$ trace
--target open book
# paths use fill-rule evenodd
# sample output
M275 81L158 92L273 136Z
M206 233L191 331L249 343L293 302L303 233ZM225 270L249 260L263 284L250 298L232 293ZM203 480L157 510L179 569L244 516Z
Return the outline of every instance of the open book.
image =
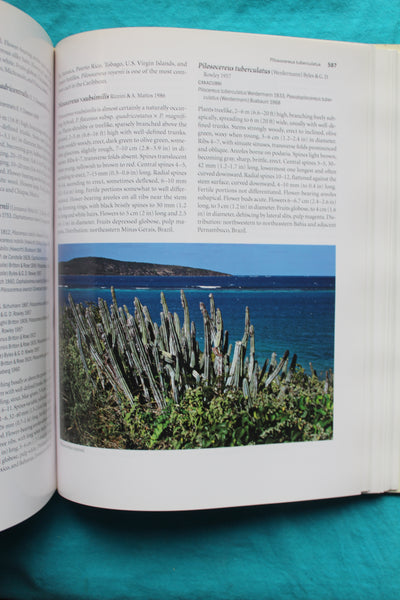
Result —
M66 38L54 49L46 33L29 16L4 3L0 6L0 529L7 528L41 509L56 489L66 498L89 505L128 510L182 510L291 501L397 490L400 476L399 321L398 169L398 57L396 51L355 44L207 31L140 28L96 31Z

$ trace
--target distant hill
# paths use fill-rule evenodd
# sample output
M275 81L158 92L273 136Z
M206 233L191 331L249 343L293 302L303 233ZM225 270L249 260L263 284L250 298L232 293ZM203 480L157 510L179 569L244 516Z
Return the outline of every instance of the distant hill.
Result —
M229 274L205 269L188 267L173 265L167 265L139 262L131 262L99 257L81 257L59 263L59 275L101 275L110 276L114 275L123 276L224 276L229 277Z

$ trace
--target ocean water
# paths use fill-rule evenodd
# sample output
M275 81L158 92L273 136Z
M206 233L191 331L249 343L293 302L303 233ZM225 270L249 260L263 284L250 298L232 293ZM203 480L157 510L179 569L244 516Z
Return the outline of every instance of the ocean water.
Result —
M199 306L201 301L209 308L209 294L213 294L216 307L220 308L225 329L229 331L229 340L232 344L243 337L245 310L249 306L251 324L255 327L256 359L261 363L275 351L279 358L288 349L291 357L296 352L300 364L308 371L310 361L321 377L327 369L334 369L335 277L134 277L106 276L61 276L59 282L59 298L61 304L67 304L69 292L78 303L96 302L99 296L111 303L111 285L115 288L118 304L125 305L133 312L133 300L135 296L149 309L152 319L159 323L161 309L160 292L164 291L169 310L177 313L183 323L183 313L180 298L180 289L184 290L189 306L191 320L195 322L198 341L202 344L203 321Z

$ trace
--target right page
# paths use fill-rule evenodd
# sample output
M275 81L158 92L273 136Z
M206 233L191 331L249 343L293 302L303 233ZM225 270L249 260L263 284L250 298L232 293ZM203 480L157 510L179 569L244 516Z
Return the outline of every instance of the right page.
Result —
M250 35L184 30L132 29L88 33L64 40L56 49L56 213L59 313L59 408L58 485L61 495L82 503L118 509L175 510L289 501L354 494L371 490L369 453L372 421L368 346L372 333L367 321L373 309L366 295L370 287L368 253L375 179L371 157L374 126L374 49L361 45ZM371 491L391 488L388 477Z

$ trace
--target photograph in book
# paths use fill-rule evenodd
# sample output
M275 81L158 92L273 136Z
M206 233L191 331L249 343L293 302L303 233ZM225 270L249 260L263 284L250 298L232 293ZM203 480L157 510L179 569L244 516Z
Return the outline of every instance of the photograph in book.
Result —
M65 441L93 447L128 449L174 449L222 447L333 439L333 419L335 288L335 247L315 245L218 244L71 244L59 246L60 435Z

